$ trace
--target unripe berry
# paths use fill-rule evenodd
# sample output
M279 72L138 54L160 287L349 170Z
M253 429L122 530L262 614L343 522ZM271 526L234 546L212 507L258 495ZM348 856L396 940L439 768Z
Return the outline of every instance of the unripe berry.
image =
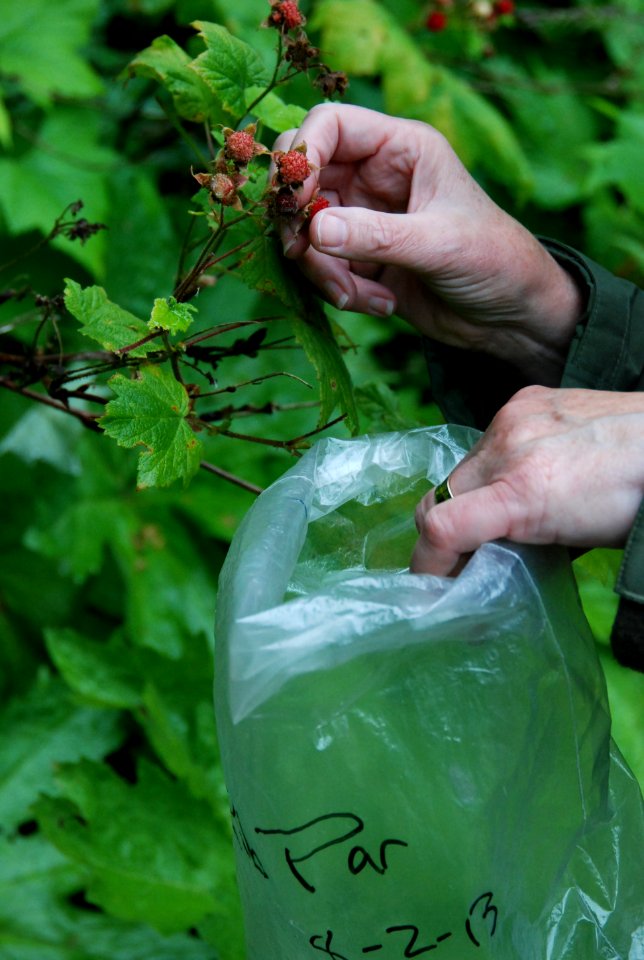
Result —
M210 184L210 188L214 196L225 205L232 205L237 200L236 188L236 184L231 178L226 175L221 173L217 173L212 178Z

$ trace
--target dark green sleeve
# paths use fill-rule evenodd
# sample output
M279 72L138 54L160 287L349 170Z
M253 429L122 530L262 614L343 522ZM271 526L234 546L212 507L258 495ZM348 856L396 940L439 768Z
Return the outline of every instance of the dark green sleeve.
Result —
M595 262L558 241L540 238L541 243L562 266L575 277L584 295L585 308L571 343L561 381L561 387L624 391L644 391L644 292L631 282L615 276ZM458 422L485 429L497 410L519 389L528 384L511 365L488 356L427 341L425 347L434 396L448 422ZM644 671L644 505L643 501L626 546L616 588L622 599L612 636L614 653L620 662Z

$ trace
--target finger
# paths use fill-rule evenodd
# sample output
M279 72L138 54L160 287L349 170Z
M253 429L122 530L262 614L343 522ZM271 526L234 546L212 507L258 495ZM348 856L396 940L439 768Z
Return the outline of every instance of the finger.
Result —
M352 260L415 268L424 263L431 229L426 215L384 213L359 207L334 208L319 212L311 223L309 237L311 244L318 250L331 256Z
M386 286L367 277L363 277L351 271L348 262L331 258L310 247L298 263L303 273L318 287L325 299L339 309L347 310L379 316L389 316L395 311L396 301L394 293Z
M416 517L420 535L413 554L410 568L413 572L447 576L453 571L461 556L472 552L484 543L509 536L512 530L515 534L514 539L521 541L521 536L516 534L519 527L517 506L506 483L501 481L461 494L446 502L437 505Z

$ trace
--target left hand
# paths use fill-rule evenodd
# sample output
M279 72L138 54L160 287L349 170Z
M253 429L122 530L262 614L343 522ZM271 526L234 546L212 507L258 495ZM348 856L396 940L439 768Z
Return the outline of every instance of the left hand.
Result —
M530 386L518 392L497 414L487 431L449 476L453 499L436 505L433 491L427 493L416 509L416 524L420 535L410 564L413 572L446 576L459 571L465 557L485 542L501 538L520 543L563 545L582 548L623 547L644 495L644 394Z

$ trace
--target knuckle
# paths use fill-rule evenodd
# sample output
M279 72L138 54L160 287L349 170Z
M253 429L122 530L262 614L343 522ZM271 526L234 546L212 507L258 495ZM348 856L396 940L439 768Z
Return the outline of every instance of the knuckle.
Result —
M424 517L422 521L421 534L428 543L439 549L448 549L453 539L453 529L450 520L450 515L449 504L441 504L440 509L436 507L429 511Z

